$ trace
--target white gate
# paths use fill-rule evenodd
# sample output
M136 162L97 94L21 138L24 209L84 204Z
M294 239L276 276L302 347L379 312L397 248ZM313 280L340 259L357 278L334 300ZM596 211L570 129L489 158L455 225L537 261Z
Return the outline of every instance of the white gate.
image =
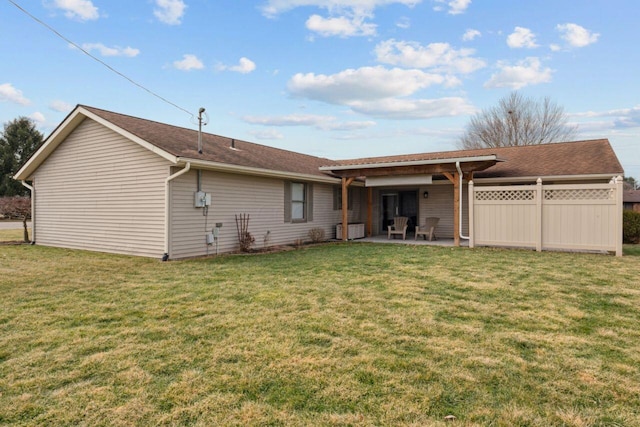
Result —
M480 187L475 187L472 180L469 184L470 248L477 245L496 246L527 247L540 251L544 249L567 250L584 250L611 251L622 256L622 178L619 177L607 184L542 185L542 180L538 179L537 185L519 185Z

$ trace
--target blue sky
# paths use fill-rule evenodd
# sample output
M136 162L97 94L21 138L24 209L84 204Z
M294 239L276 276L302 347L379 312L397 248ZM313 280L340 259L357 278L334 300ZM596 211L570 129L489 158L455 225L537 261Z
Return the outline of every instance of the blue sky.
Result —
M609 138L628 176L640 179L640 58L638 22L640 4L635 0L546 1L414 0L159 0L128 1L84 0L12 0L64 36L140 85L176 105L164 102L87 56L18 9L10 0L1 0L0 5L0 123L22 116L31 116L48 135L76 104L84 104L185 127L198 128L192 115L205 106L208 117L207 132L334 159L452 150L471 116L515 90L537 99L547 96L565 108L570 122L578 127L577 139Z

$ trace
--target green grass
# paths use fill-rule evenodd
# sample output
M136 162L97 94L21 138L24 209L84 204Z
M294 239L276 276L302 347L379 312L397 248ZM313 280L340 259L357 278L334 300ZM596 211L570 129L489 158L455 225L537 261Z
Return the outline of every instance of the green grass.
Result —
M156 260L25 245L0 247L0 425L196 425L279 425L427 426L434 425L493 426L640 426L640 265L635 257L482 249L470 249L352 243L326 245L273 254L234 256L163 263ZM447 415L456 416L456 422L444 422Z
M24 237L22 228L18 229L12 229L8 230L0 229L0 242L5 242L12 241L10 242L19 241L23 241ZM29 236L31 239L31 230L29 227Z
M640 244L627 244L623 245L623 254L626 256L640 256Z

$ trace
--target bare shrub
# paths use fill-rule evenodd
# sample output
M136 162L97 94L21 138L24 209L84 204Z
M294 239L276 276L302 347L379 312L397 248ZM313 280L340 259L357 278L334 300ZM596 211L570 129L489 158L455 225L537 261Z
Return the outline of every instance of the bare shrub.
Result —
M313 243L318 243L326 241L325 232L325 230L321 228L313 228L308 231L308 235L310 239Z

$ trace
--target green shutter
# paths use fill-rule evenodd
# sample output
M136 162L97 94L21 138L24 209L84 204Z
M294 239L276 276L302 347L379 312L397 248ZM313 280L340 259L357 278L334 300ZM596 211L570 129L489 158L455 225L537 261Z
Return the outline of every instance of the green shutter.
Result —
M285 180L284 185L284 222L289 223L292 221L291 216L291 183Z
M306 195L307 201L306 199L307 209L307 215L306 217L307 221L312 222L313 220L313 184L309 183L305 185L307 189Z

